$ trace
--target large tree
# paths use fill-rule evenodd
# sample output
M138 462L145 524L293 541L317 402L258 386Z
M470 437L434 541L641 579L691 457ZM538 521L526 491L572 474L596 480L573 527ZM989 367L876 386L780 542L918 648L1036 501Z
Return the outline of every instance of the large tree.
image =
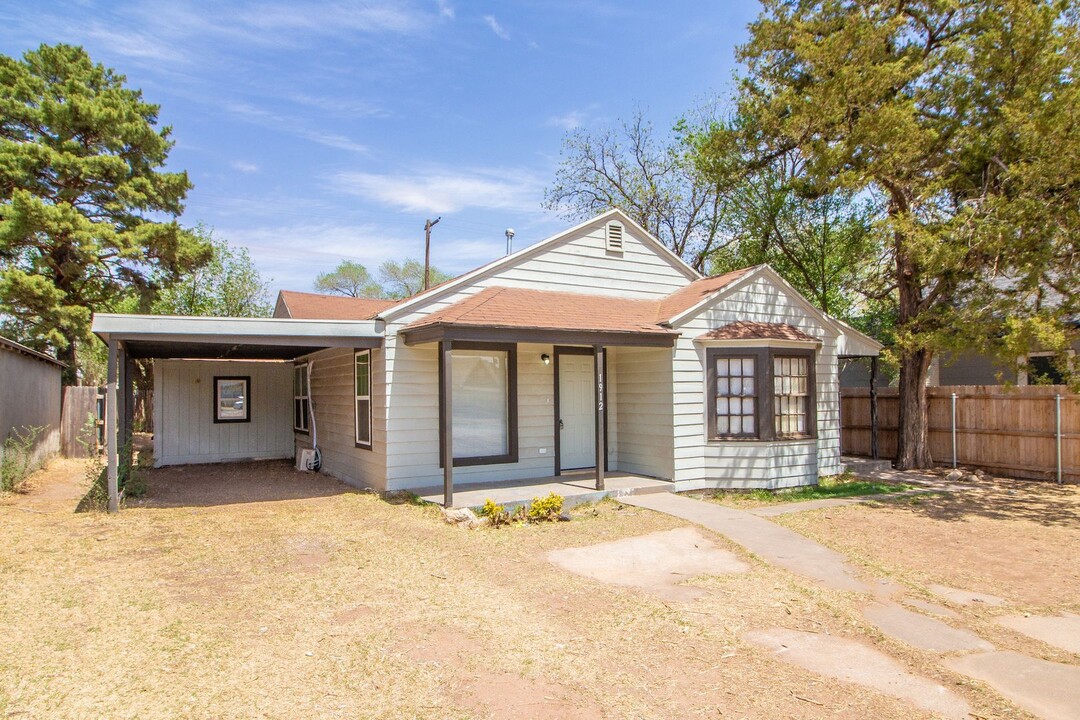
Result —
M320 292L358 298L378 298L382 296L382 288L371 276L365 266L359 263L343 260L333 271L318 274L313 287Z
M383 297L398 299L412 296L422 291L424 287L424 267L421 261L411 258L406 258L400 262L389 260L385 261L379 268L379 278L383 292ZM451 279L451 276L433 266L429 268L430 280L430 287Z
M145 102L140 91L126 87L125 77L93 61L81 47L43 45L18 59L0 55L0 312L28 344L52 348L69 367L65 380L73 383L77 343L87 337L92 312L110 308L127 294L151 291L150 277L156 270L172 275L196 267L210 258L210 246L175 222L191 184L186 173L162 171L172 145L169 127L158 127L159 106Z
M545 206L571 220L583 220L612 208L619 208L698 270L704 270L710 254L724 243L724 197L715 183L698 172L682 136L689 123L682 123L668 136L658 138L652 125L639 110L630 120L599 130L578 129L568 134L564 142L563 157L553 184L545 193Z
M933 354L965 346L1014 356L1035 341L1061 347L1065 318L1076 313L1080 227L1080 90L1075 82L1080 50L1076 2L1045 0L880 0L764 0L764 12L751 26L751 38L738 54L747 69L740 88L739 113L750 120L740 141L752 144L759 165L796 149L805 160L806 184L820 192L843 190L879 201L878 229L889 244L889 256L871 295L896 307L895 351L900 366L899 468L928 467L926 380ZM730 154L731 134L717 131L703 146L703 167ZM724 162L711 169L723 175Z

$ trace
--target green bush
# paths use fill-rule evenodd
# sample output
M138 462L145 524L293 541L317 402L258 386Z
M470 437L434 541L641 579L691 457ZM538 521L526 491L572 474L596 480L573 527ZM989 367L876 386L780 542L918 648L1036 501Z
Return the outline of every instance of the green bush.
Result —
M530 505L527 513L527 517L530 522L540 522L557 520L562 511L563 503L563 497L555 493L551 493L547 496L534 498Z
M510 514L506 511L504 506L496 504L489 497L478 512L479 516L488 518L489 522L493 527L497 527L508 524L511 520Z
M20 430L12 429L11 434L0 446L0 491L9 492L23 492L27 490L26 479L37 469L38 464L33 461L33 451L37 439L45 429L45 426L31 427L24 427Z

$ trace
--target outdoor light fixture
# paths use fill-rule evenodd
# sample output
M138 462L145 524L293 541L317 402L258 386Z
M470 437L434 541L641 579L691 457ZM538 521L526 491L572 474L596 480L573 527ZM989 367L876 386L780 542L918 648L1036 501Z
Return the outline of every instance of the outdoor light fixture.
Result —
M544 365L549 365L551 361L550 355L545 353L541 355L541 359Z

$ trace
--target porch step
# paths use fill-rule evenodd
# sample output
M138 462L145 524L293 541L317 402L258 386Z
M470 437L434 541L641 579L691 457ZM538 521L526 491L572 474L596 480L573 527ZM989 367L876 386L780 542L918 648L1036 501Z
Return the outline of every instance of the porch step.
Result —
M862 475L870 473L887 472L893 469L892 460L882 459L875 460L869 458L850 456L845 456L840 459L845 471L849 471L855 475Z
M605 479L605 490L595 490L591 473L569 473L558 477L503 483L461 485L454 491L454 507L478 509L489 499L511 511L521 506L528 506L535 498L554 493L563 497L563 508L569 508L580 504L597 502L607 497L616 498L638 495L670 492L674 492L674 482L615 472ZM421 500L442 505L442 491L421 494Z

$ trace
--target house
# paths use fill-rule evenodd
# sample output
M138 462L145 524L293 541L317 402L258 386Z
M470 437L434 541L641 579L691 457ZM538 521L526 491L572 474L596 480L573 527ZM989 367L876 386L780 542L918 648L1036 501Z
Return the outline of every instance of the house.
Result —
M31 453L31 462L36 463L59 451L62 402L61 376L65 365L52 357L0 336L0 443L13 436L26 436L33 429L38 429Z
M323 471L357 485L392 491L442 488L450 505L454 483L485 483L545 478L587 468L602 488L606 472L672 480L675 488L778 488L815 483L819 476L840 472L838 359L843 356L877 356L879 343L819 311L767 265L704 278L619 210L611 211L398 303L282 291L273 318L254 319L95 315L93 329L110 347L110 370L125 389L124 358L155 358L155 458L157 465L292 456L317 446ZM109 413L114 430L124 413Z

